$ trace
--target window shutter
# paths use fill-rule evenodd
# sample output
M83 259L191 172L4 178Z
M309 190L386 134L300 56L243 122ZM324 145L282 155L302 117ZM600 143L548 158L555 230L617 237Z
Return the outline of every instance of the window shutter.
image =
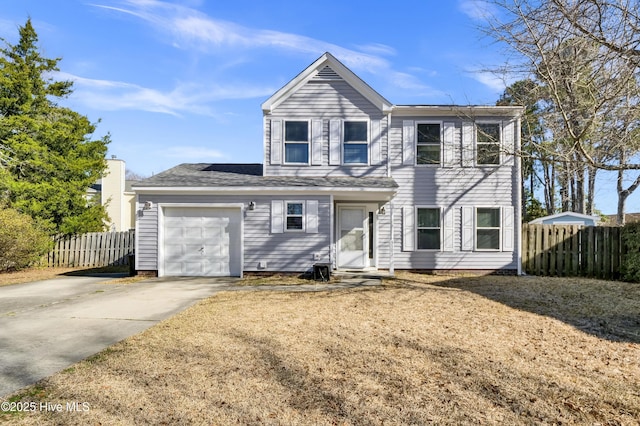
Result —
M271 232L275 234L276 233L284 233L284 201L280 200L272 200L271 206Z
M443 144L443 163L444 167L454 167L455 155L455 123L451 122L444 122L443 125L444 129Z
M341 120L335 119L330 121L329 149L329 165L340 165L341 161Z
M413 206L407 206L403 208L403 241L402 239L403 247L403 251L415 251L415 212Z
M370 160L370 165L377 165L381 164L381 124L380 120L372 120L371 125Z
M271 120L271 143L270 147L271 157L271 164L276 165L281 164L282 160L282 120Z
M474 126L473 122L466 121L462 123L462 167L474 167Z
M322 158L323 124L323 120L312 120L311 153L312 151L311 164L314 165L322 165Z
M472 207L466 206L462 208L462 251L472 251L474 246L474 208Z
M515 236L514 234L515 210L513 206L502 207L502 239L503 237L502 246L502 251L514 251L514 242Z
M402 120L402 164L406 166L411 166L415 165L416 161L416 146L415 148L416 130L413 126L413 120Z
M454 212L453 208L448 208L444 210L443 219L443 251L447 251L449 252L454 251Z
M501 158L503 159L502 164L509 166L515 166L514 156L515 152L515 129L516 127L514 121L504 121L502 130L503 144Z
M410 120L403 120L403 165L407 166L411 166L415 165L415 132L414 121Z
M306 224L305 233L318 233L318 200L306 200Z

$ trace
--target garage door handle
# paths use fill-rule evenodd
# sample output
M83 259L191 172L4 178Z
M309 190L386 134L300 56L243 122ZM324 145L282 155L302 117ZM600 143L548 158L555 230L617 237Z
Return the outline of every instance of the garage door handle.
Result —
M204 252L204 247L202 247L198 250L201 252Z

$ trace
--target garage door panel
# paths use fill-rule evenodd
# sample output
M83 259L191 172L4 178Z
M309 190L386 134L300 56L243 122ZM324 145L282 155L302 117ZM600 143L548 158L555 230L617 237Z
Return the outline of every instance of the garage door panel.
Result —
M164 275L185 276L219 276L240 275L241 261L240 240L241 218L239 209L205 208L165 208L164 233L164 271Z

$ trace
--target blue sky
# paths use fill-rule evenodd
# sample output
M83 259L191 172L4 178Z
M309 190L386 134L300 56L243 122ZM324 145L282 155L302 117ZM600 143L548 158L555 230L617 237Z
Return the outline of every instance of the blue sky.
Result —
M18 27L30 16L40 39L40 46L46 57L61 57L59 78L74 80L74 93L63 103L99 123L96 135L112 134L108 153L126 161L128 169L148 177L183 162L262 162L262 102L326 51L331 52L383 96L394 104L494 104L504 89L503 81L482 70L503 63L504 54L476 29L485 11L480 0L402 0L387 2L326 0L322 2L187 0L166 1L146 0L1 0L0 5L0 36L14 43ZM609 179L600 186L597 208L606 213L614 213L616 202L604 198L615 191L615 180ZM630 197L628 211L640 211L636 193Z

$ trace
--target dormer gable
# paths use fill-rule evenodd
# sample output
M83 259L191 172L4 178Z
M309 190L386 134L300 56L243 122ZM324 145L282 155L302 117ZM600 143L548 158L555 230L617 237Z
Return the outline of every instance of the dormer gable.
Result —
M312 80L329 81L338 81L342 80L346 82L382 112L386 114L392 111L392 104L373 89L332 55L328 51L274 94L262 104L262 109L265 114L270 113L308 82Z

